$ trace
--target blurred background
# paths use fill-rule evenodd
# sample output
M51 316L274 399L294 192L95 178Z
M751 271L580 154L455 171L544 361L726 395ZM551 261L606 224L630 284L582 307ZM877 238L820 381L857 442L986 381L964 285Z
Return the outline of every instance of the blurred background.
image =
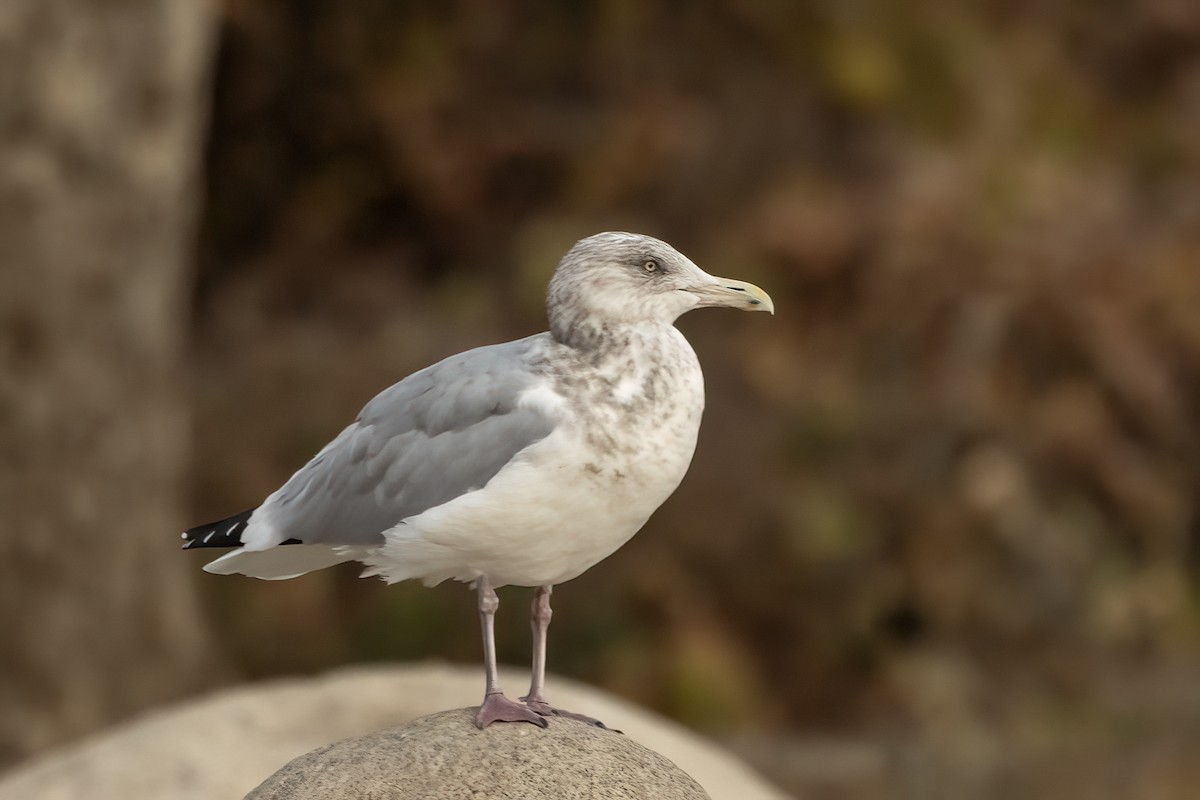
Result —
M255 505L339 431L377 390L447 354L544 330L544 284L575 239L603 229L635 230L668 239L709 272L758 282L776 298L776 318L709 312L680 320L706 370L709 404L696 458L684 485L627 547L556 593L549 667L632 699L726 743L784 788L810 798L1191 798L1200 795L1200 8L1187 0L1091 3L914 0L509 3L302 0L132 1L14 0L0 21L0 767L157 704L241 680L319 672L348 662L480 658L472 594L461 585L386 587L344 567L276 584L202 574L206 553L178 553L178 530ZM528 663L527 589L501 592L499 646L504 662Z

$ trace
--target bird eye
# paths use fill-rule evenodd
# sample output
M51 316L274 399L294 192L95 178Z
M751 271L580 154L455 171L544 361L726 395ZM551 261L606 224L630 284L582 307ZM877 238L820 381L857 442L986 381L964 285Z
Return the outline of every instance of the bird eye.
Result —
M642 266L644 272L648 274L652 274L657 272L661 269L659 263L653 259L647 259Z

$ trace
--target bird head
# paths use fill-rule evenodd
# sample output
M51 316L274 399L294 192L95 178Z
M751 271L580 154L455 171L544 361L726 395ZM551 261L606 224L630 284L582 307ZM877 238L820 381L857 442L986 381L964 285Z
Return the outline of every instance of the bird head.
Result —
M620 232L605 232L580 240L563 257L550 283L547 303L552 333L562 341L570 341L572 330L581 324L593 327L650 322L670 323L692 308L725 306L750 311L774 312L773 302L766 292L751 283L709 275L669 244L649 236Z

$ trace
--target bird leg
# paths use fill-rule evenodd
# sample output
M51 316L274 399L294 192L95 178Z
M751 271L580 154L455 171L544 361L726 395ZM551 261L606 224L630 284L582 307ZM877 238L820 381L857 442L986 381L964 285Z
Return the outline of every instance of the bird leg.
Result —
M533 650L530 688L528 694L520 699L543 716L553 715L553 710L544 699L544 689L546 654L546 642L548 627L552 617L552 610L550 604L552 586L539 586L534 589L531 606L531 625L533 637Z
M543 716L557 716L572 719L602 728L608 728L603 723L594 718L552 707L545 699L544 694L547 631L552 615L550 600L553 586L539 586L534 591L531 607L531 624L533 636L533 651L530 689L528 694L520 699L530 708Z
M483 729L493 722L528 722L546 728L548 723L538 714L526 706L511 700L504 695L499 685L494 636L494 616L499 604L497 595L489 580L482 576L476 582L478 602L483 638L486 683L484 699L476 716L476 726Z

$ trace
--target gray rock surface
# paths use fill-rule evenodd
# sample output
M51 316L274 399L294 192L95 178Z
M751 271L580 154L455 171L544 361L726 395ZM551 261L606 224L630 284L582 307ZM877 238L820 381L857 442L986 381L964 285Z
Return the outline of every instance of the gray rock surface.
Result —
M240 687L156 711L29 762L0 777L0 800L238 800L293 758L334 741L400 725L423 715L479 703L482 679L480 668L430 664L347 668L314 678L276 681ZM551 675L547 687L554 703L598 718L673 762L694 778L716 800L781 800L784 795L719 746L681 726L606 693ZM507 689L519 694L529 677L525 669L502 670L501 677Z
M701 800L710 796L690 777L669 760L620 733L567 719L553 719L545 730L525 723L494 725L483 731L474 726L474 708L438 712L397 728L340 741L295 758L248 795L245 800L455 800L470 798L545 800L596 798L654 798L658 800Z

